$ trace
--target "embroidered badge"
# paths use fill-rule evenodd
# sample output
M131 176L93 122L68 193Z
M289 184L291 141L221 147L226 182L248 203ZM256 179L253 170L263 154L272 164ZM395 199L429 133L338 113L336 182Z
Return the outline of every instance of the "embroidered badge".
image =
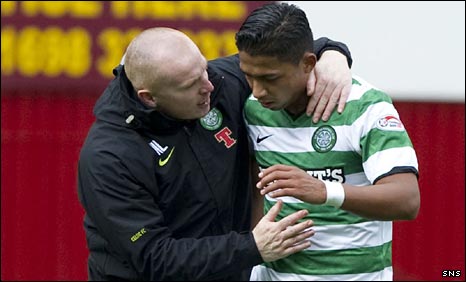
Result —
M203 127L208 130L215 130L219 128L221 126L223 119L222 113L217 109L213 107L209 113L200 119L200 122Z
M312 145L315 151L322 153L330 151L335 145L337 140L336 133L334 129L330 126L326 125L322 126L320 126L314 133L312 137Z
M402 123L397 117L393 116L384 116L378 120L376 125L377 127L378 128L382 130L399 131L404 131L404 127Z
M231 137L232 132L228 127L224 127L223 129L218 132L214 135L217 141L220 143L220 142L224 142L224 143L227 148L231 148L236 142L236 140L235 139Z

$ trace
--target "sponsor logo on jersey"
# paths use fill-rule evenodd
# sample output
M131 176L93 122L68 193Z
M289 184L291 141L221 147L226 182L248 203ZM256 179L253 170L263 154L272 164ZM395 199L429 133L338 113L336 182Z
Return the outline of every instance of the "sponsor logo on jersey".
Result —
M322 153L328 152L329 151L335 146L337 139L336 133L332 126L324 125L317 128L312 137L312 145L315 151Z
M343 167L330 167L328 168L319 169L313 170L309 170L306 172L310 175L323 181L329 181L343 183L346 181L344 174L344 170Z
M380 130L399 131L404 131L404 127L402 123L397 117L389 115L383 117L378 120L376 125Z
M274 134L269 134L271 135L268 135L261 137L258 135L256 141L257 144L261 143L263 141L268 138L272 136Z
M214 130L218 129L221 125L223 120L223 115L218 109L214 108L209 111L209 113L200 119L200 122L203 127L208 130Z

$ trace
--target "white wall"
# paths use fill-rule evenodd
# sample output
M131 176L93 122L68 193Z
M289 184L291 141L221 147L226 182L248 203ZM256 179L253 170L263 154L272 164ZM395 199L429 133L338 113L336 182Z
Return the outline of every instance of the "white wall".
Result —
M424 1L420 2L410 1L375 1L371 2L353 1L282 1L297 5L306 12L315 38L323 36L346 43L350 49L353 57L353 72L385 91L396 100L450 101L465 102L465 1Z

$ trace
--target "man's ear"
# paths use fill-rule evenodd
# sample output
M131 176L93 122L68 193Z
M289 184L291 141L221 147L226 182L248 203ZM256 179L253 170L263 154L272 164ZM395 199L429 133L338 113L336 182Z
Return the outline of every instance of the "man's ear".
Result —
M306 73L310 73L315 66L317 59L315 54L310 52L305 52L305 54L303 56L303 60L304 70Z
M149 91L145 89L142 89L137 91L137 95L143 102L143 103L152 108L155 108L157 104L157 99Z

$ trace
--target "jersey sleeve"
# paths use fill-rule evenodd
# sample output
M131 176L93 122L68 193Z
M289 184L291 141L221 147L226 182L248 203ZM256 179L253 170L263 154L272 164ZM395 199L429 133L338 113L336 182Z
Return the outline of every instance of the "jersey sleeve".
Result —
M411 172L418 175L418 163L416 154L413 145L397 111L394 106L390 97L383 92L377 89L371 89L364 92L359 103L359 118L355 121L354 126L359 127L355 132L360 132L360 139L359 143L364 171L368 179L371 183L375 183L379 179L392 174L406 172ZM353 84L353 88L364 87Z

